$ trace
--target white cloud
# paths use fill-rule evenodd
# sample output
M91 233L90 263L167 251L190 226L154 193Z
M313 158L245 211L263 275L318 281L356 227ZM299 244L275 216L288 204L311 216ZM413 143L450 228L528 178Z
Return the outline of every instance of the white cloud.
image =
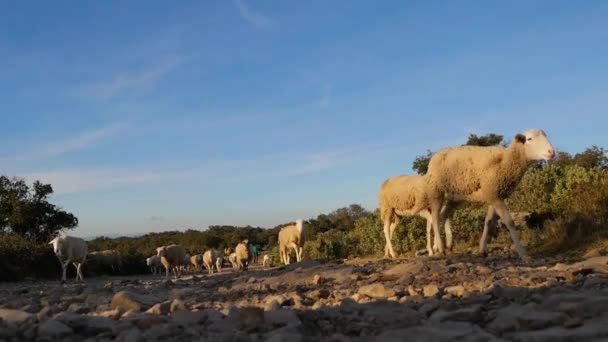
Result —
M145 217L145 219L149 221L165 221L165 218L161 216L150 215Z
M264 27L272 24L272 20L260 12L255 10L246 4L245 4L243 0L234 0L235 4L238 9L240 14L242 18L250 24L257 27Z
M111 79L82 85L74 89L73 93L77 95L92 97L109 98L121 92L129 90L147 88L155 86L158 80L176 68L184 61L182 57L172 56L167 58L162 62L140 72L124 73L115 74Z

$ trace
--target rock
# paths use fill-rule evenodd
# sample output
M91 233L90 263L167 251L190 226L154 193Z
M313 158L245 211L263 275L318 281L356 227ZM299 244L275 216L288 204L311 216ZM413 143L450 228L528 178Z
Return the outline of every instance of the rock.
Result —
M90 312L92 311L91 308L84 304L80 303L73 303L68 307L67 311L69 312L81 314L85 314Z
M264 322L265 315L264 311L260 308L256 307L244 307L239 310L240 322L241 327L246 330L254 328L260 325Z
M584 281L583 288L595 288L604 286L608 285L608 279L607 279L603 277L589 277Z
M178 310L186 310L186 306L185 306L184 302L178 299L174 299L170 304L170 312L172 312L172 313Z
M588 259L593 257L597 257L601 256L599 249L595 248L594 248L585 253L583 256L584 259Z
M145 340L143 333L138 329L132 329L130 330L124 331L119 334L116 339L117 342L144 342Z
M565 321L566 317L565 315L559 312L554 312L540 311L536 310L530 306L523 306L516 304L512 304L507 307L500 309L497 314L494 320L486 326L487 330L496 334L500 334L511 331L523 331L543 329L553 325L560 325Z
M450 321L458 321L476 323L482 321L483 317L480 305L474 305L476 306L468 307L452 311L438 310L429 318L433 321L439 322Z
M527 297L529 293L529 289L522 287L518 287L504 286L496 285L492 290L492 294L497 297L504 298L513 301L517 300L522 301Z
M273 325L277 325L284 326L282 325L293 326L297 326L301 325L301 321L295 312L295 311L287 309L279 309L281 310L269 311L264 312L264 319L267 324Z
M33 320L37 317L30 313L23 311L19 310L7 309L0 309L0 319L12 323L20 323Z
M378 299L385 299L395 295L394 289L386 289L382 283L373 283L375 284L366 285L359 288L358 294L367 296L371 298Z
M56 320L52 319L47 319L38 326L38 335L43 336L48 336L52 338L58 338L69 335L73 333L73 329L66 325Z
M419 294L417 290L411 285L409 285L407 289L407 291L409 295L410 296L414 296Z
M421 273L424 268L426 268L425 264L419 260L409 262L395 265L383 271L382 274L384 277L397 279L407 274L414 275Z
M124 313L122 309L118 308L117 309L104 311L100 313L99 312L99 316L107 318L114 320L116 320L120 319L123 314Z
M330 293L330 291L326 289L316 289L318 290L314 290L308 293L307 296L308 297L314 300L324 299L329 297Z
M318 274L315 274L313 277L312 283L315 285L319 285L325 283L325 278L322 276Z
M195 311L193 312L185 310L178 310L173 313L171 317L173 321L182 325L188 325L201 324L207 319L207 315L205 311Z
M494 272L491 268L484 266L479 265L475 267L475 272L480 275L488 275L493 273Z
M579 326L583 325L583 321L581 319L577 318L567 318L563 323L563 327L568 329L573 328L579 327Z
M428 316L433 312L439 307L439 300L438 300L434 298L428 301L421 306L417 311L424 315Z
M153 306L154 304L159 302L158 298L150 295L144 295L135 293L128 291L120 291L114 295L111 304L112 309L120 308L125 311L141 311L146 310Z
M272 311L277 310L281 308L281 306L277 300L273 299L271 300L266 302L264 307L264 311Z
M432 284L428 284L423 286L423 291L424 297L431 297L435 296L439 293L439 289L437 285L433 283Z
M451 295L455 297L460 297L458 298L464 297L467 293L465 289L462 285L458 285L454 286L446 287L444 290L444 292Z
M147 313L157 315L168 315L171 310L171 302L162 302L164 303L159 303L154 305L149 309L145 312Z

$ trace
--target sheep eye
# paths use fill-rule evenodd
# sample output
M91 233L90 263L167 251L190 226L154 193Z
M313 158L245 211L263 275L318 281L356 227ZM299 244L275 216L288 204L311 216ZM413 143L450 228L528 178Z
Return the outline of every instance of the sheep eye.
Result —
M529 141L531 141L533 139L530 137L526 139Z

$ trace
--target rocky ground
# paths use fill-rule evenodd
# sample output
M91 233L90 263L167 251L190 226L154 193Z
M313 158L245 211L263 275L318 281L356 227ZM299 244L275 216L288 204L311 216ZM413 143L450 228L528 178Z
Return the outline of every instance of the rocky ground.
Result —
M407 260L355 260L338 263L332 262L309 261L273 269L252 268L245 272L226 271L218 275L189 275L179 280L169 280L156 276L86 278L86 285L71 283L62 286L58 281L8 283L0 284L0 341L100 341L104 340L139 341L348 341L608 341L608 257L596 255L577 263L566 264L555 258L539 259L524 265L516 259L493 255L487 258L460 255L441 258L418 258Z

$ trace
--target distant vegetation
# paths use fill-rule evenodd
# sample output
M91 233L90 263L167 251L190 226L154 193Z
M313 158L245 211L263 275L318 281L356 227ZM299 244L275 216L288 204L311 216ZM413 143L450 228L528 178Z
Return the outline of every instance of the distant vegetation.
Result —
M516 192L507 201L511 212L522 213L525 219L521 227L523 240L528 242L532 253L557 253L596 243L608 237L608 159L605 148L593 146L573 155L561 151L553 162L535 164L528 170ZM12 280L27 277L58 277L60 268L47 242L60 230L74 229L78 223L77 217L47 202L53 187L37 182L30 189L23 180L0 177L0 280ZM244 238L260 246L264 252L274 256L274 262L278 263L277 237L280 226L267 229L257 227L211 226L204 230L193 230L152 233L137 237L97 238L89 242L89 250L117 249L123 256L123 274L148 273L144 259L153 254L157 246L173 243L182 244L191 254L200 253L209 248L233 247ZM382 255L384 246L382 224L376 211L369 211L357 204L352 205L306 220L304 227L305 233L304 258L318 258L337 259L361 256ZM452 217L455 241L460 248L477 247L487 208L471 204L462 204ZM420 217L404 218L397 229L394 246L398 253L411 253L424 247L425 223ZM487 146L506 143L501 135L490 134L483 136L471 135L465 144ZM412 168L419 174L425 174L432 151L415 158ZM505 244L511 243L501 229L497 238ZM395 175L408 172L395 170Z

